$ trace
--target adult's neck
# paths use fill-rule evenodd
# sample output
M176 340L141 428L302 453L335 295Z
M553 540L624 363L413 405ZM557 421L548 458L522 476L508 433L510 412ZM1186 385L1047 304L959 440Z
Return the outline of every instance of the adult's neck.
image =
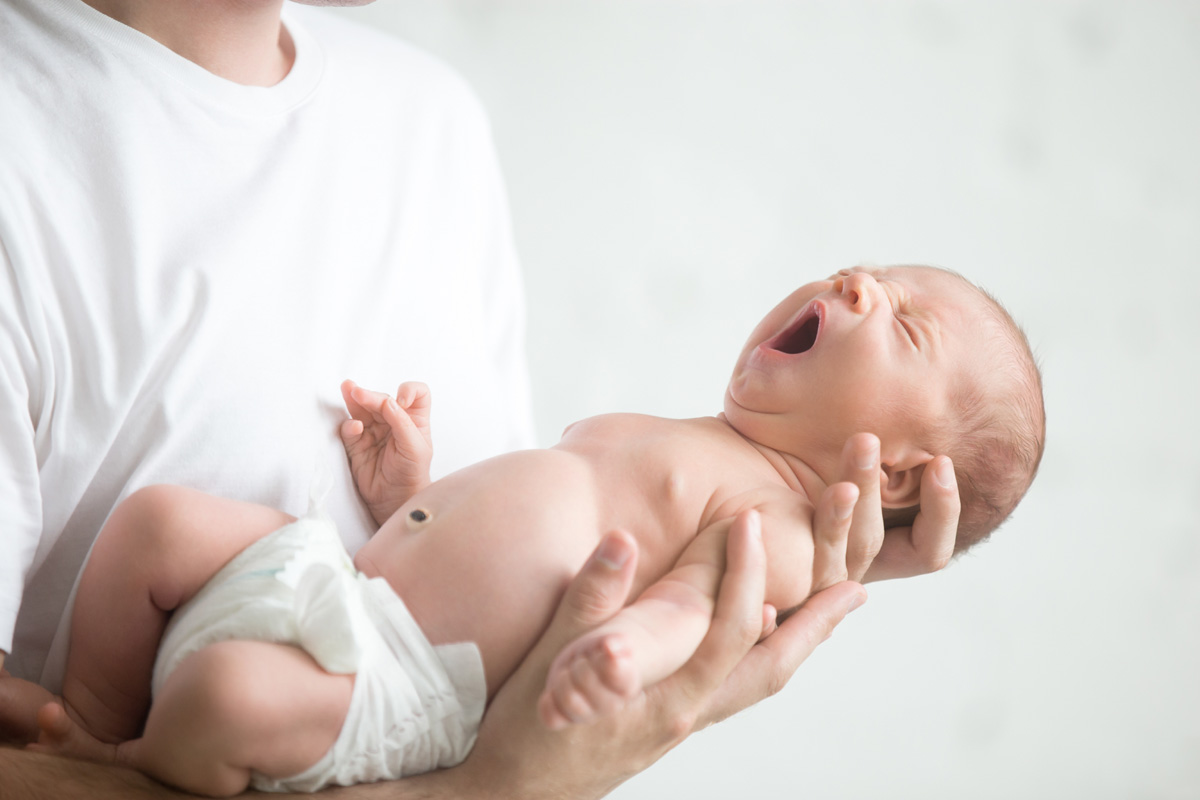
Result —
M243 85L272 86L282 80L291 69L295 53L294 46L281 22L282 0L84 0L89 6L154 39L176 53L218 76Z

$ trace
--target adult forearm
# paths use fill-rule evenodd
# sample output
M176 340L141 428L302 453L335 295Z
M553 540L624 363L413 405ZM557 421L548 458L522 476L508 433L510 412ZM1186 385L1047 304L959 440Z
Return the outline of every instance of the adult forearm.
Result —
M33 753L8 747L0 747L0 800L53 800L77 798L104 800L182 800L191 796L170 789L139 773L127 769Z
M0 747L0 800L71 800L76 797L96 800L194 800L194 796L171 789L137 772L123 768L33 753L10 747ZM400 781L356 786L321 793L320 797L341 800L469 800L487 798L487 792L474 792L450 770L418 776ZM310 798L314 795L284 795L250 792L244 795L282 800L288 797Z

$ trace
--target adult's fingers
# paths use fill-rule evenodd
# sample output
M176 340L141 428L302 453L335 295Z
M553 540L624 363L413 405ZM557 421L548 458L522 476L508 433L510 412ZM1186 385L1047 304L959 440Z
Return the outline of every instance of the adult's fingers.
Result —
M726 567L719 589L712 622L708 632L693 656L676 674L656 687L671 707L680 738L688 734L705 711L706 699L716 693L761 636L763 628L763 609L766 578L766 560L761 531L761 519L757 511L750 510L739 514L732 523L727 538Z
M467 760L455 769L429 773L409 783L418 786L422 777L437 783L440 775L459 791L432 794L439 797L600 798L622 781L657 759L674 740L660 729L660 718L646 709L644 703L633 703L621 712L596 723L552 732L538 715L538 702L545 690L549 666L567 644L610 618L624 606L632 584L637 558L637 546L629 533L615 532L605 536L586 564L570 583L547 630L494 697L480 725L478 739Z
M850 525L846 548L846 567L849 580L861 581L883 545L884 533L880 488L880 442L874 434L860 433L849 438L843 449L840 466L839 480L857 485L859 492Z
M846 581L827 588L812 596L773 633L750 650L713 696L697 727L702 727L719 721L781 690L799 667L832 632L848 613L862 605L867 599L866 591L857 583Z
M827 487L818 502L814 517L813 542L813 565L811 591L816 592L846 580L848 576L849 559L847 550L852 518L859 495L859 488L854 483L838 483Z
M883 546L867 573L865 580L870 581L914 576L938 571L948 564L954 552L960 509L960 501L952 461L944 455L934 459L925 470L921 481L920 510L911 527L889 529Z
M612 617L625 605L631 587L637 560L637 546L632 536L625 531L614 531L605 536L584 566L570 584L550 625L526 660L543 657L547 665L567 643Z

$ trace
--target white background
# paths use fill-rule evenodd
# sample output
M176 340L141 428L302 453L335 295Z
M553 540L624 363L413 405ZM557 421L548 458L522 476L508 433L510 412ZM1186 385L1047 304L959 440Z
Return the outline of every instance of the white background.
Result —
M854 263L926 262L953 267L997 294L1025 326L1044 366L1049 434L1041 475L1013 520L986 546L937 576L871 587L871 598L802 669L783 694L691 740L616 793L617 798L1196 798L1200 796L1200 95L1200 2L652 2L648 0L384 0L371 8L343 12L437 52L468 78L488 106L509 185L530 300L530 350L541 444L550 445L568 422L608 410L689 416L717 413L732 360L758 317L793 287Z

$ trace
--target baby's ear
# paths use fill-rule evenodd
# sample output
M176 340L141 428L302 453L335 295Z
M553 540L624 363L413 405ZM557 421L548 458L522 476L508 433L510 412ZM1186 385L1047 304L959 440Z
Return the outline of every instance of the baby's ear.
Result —
M916 505L919 501L920 495L921 479L926 465L931 458L925 459L906 464L902 462L896 465L884 463L881 469L881 502L884 507L902 508Z

